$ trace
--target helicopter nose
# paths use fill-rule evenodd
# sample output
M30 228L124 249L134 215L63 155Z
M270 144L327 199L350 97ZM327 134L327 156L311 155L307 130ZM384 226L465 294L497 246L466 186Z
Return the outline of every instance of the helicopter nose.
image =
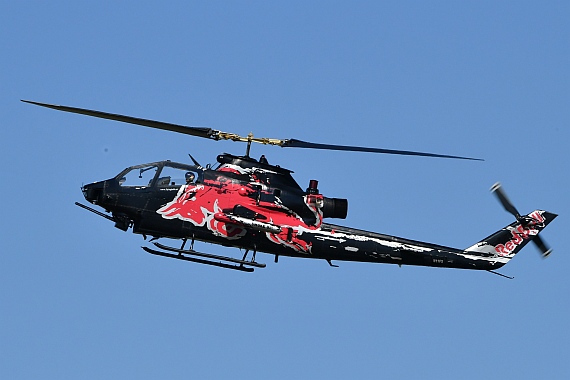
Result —
M104 188L104 181L98 182L82 186L82 192L84 196L87 201L93 204L98 204L101 200Z

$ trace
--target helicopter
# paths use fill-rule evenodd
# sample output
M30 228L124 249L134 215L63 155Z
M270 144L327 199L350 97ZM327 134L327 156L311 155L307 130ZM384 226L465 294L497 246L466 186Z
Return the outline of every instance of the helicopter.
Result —
M515 221L464 250L327 223L323 219L345 219L348 212L348 199L327 197L320 193L317 180L311 180L305 190L292 177L292 171L277 165L271 165L263 154L258 160L249 156L252 142L273 146L391 154L482 161L476 158L419 152L354 146L322 144L293 139L258 138L251 133L245 136L203 127L187 126L80 108L23 100L27 103L52 109L154 128L214 140L229 140L247 143L245 155L238 156L227 153L217 155L217 165L203 167L189 154L192 164L174 162L167 160L131 166L109 179L84 185L81 189L86 201L101 208L104 212L78 202L77 206L111 221L119 229L151 238L143 249L150 254L251 273L257 268L265 268L266 264L256 261L257 251L273 255L276 264L281 256L326 260L331 267L338 267L332 260L482 270L513 279L496 271L506 264L530 241L536 244L543 257L549 256L552 251L538 235L558 215L538 209L524 215L520 214L497 182L491 189L506 211L515 216ZM196 241L237 248L244 251L242 258L201 252L193 248ZM160 239L182 240L180 247L161 244Z

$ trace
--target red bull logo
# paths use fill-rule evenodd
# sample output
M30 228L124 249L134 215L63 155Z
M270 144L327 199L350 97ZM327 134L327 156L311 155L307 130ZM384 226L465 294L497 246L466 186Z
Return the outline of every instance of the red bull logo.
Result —
M499 244L495 246L495 251L501 256L507 256L511 254L524 242L539 233L539 231L536 227L544 222L544 217L540 212L536 211L529 215L533 219L525 226L520 224L508 229L511 231L511 239L504 244Z
M220 222L213 216L223 210L220 206L219 196L218 192L211 188L203 185L189 185L180 187L175 199L156 211L161 214L164 219L180 219L191 223L195 226L205 226L216 235L231 239L237 239L245 235L246 230L236 225Z
M186 185L181 187L174 199L156 211L165 219L178 219L188 222L197 227L205 227L217 236L232 240L241 238L247 234L248 229L263 232L271 242L293 249L298 252L311 253L311 243L304 241L300 236L305 231L311 231L320 228L323 219L322 212L319 207L319 196L322 204L322 195L314 195L304 196L305 203L315 216L317 221L315 225L308 226L301 217L289 210L278 201L272 202L261 201L254 195L259 191L257 182L246 184L229 181L220 176L220 181L208 181L204 184ZM263 216L263 221L231 215L231 211L235 205L240 205L254 212L254 214Z

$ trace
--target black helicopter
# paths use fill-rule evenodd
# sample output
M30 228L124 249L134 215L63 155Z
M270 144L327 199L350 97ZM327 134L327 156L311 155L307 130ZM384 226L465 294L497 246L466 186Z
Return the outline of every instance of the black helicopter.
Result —
M531 240L535 243L545 258L552 252L538 235L557 215L543 210L537 210L522 216L509 200L498 183L491 189L506 210L517 220L466 249L458 249L325 223L324 218L346 218L349 204L346 199L326 197L319 193L317 180L312 180L304 191L293 178L290 170L269 163L263 155L258 161L250 156L251 143L289 147L393 154L473 160L479 160L474 158L408 151L314 143L293 139L256 138L250 133L247 137L203 127L191 127L91 110L22 100L24 102L53 109L150 127L209 139L247 142L246 155L238 156L225 153L217 156L217 167L203 167L190 155L193 165L164 161L132 166L122 171L113 178L83 186L82 191L87 201L104 209L106 213L76 202L81 207L114 222L116 228L126 231L131 227L133 232L150 238L155 247L142 247L146 252L156 255L248 272L266 265L256 261L256 252L273 254L277 263L279 256L301 257L326 260L333 267L332 261L352 261L484 270L507 277L494 271L507 263ZM195 240L246 250L242 258L236 258L194 251ZM181 248L168 246L155 241L161 238L182 239Z

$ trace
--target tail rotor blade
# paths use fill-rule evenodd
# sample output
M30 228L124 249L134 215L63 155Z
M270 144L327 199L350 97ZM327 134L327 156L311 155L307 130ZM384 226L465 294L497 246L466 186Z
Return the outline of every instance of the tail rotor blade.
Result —
M548 247L540 237L541 236L536 235L533 239L533 241L541 252L542 258L546 258L552 253L552 249Z
M498 182L491 187L491 191L495 194L507 212L511 213L517 220L521 220L521 215L515 207L510 201L503 190L500 183Z
M507 212L511 213L517 220L520 224L526 225L534 220L532 218L530 215L525 216L521 216L518 211L508 198L502 188L501 184L498 182L491 187L491 191L495 194ZM547 257L552 253L552 249L546 245L544 241L536 234L532 239L532 240L540 251L543 258Z

